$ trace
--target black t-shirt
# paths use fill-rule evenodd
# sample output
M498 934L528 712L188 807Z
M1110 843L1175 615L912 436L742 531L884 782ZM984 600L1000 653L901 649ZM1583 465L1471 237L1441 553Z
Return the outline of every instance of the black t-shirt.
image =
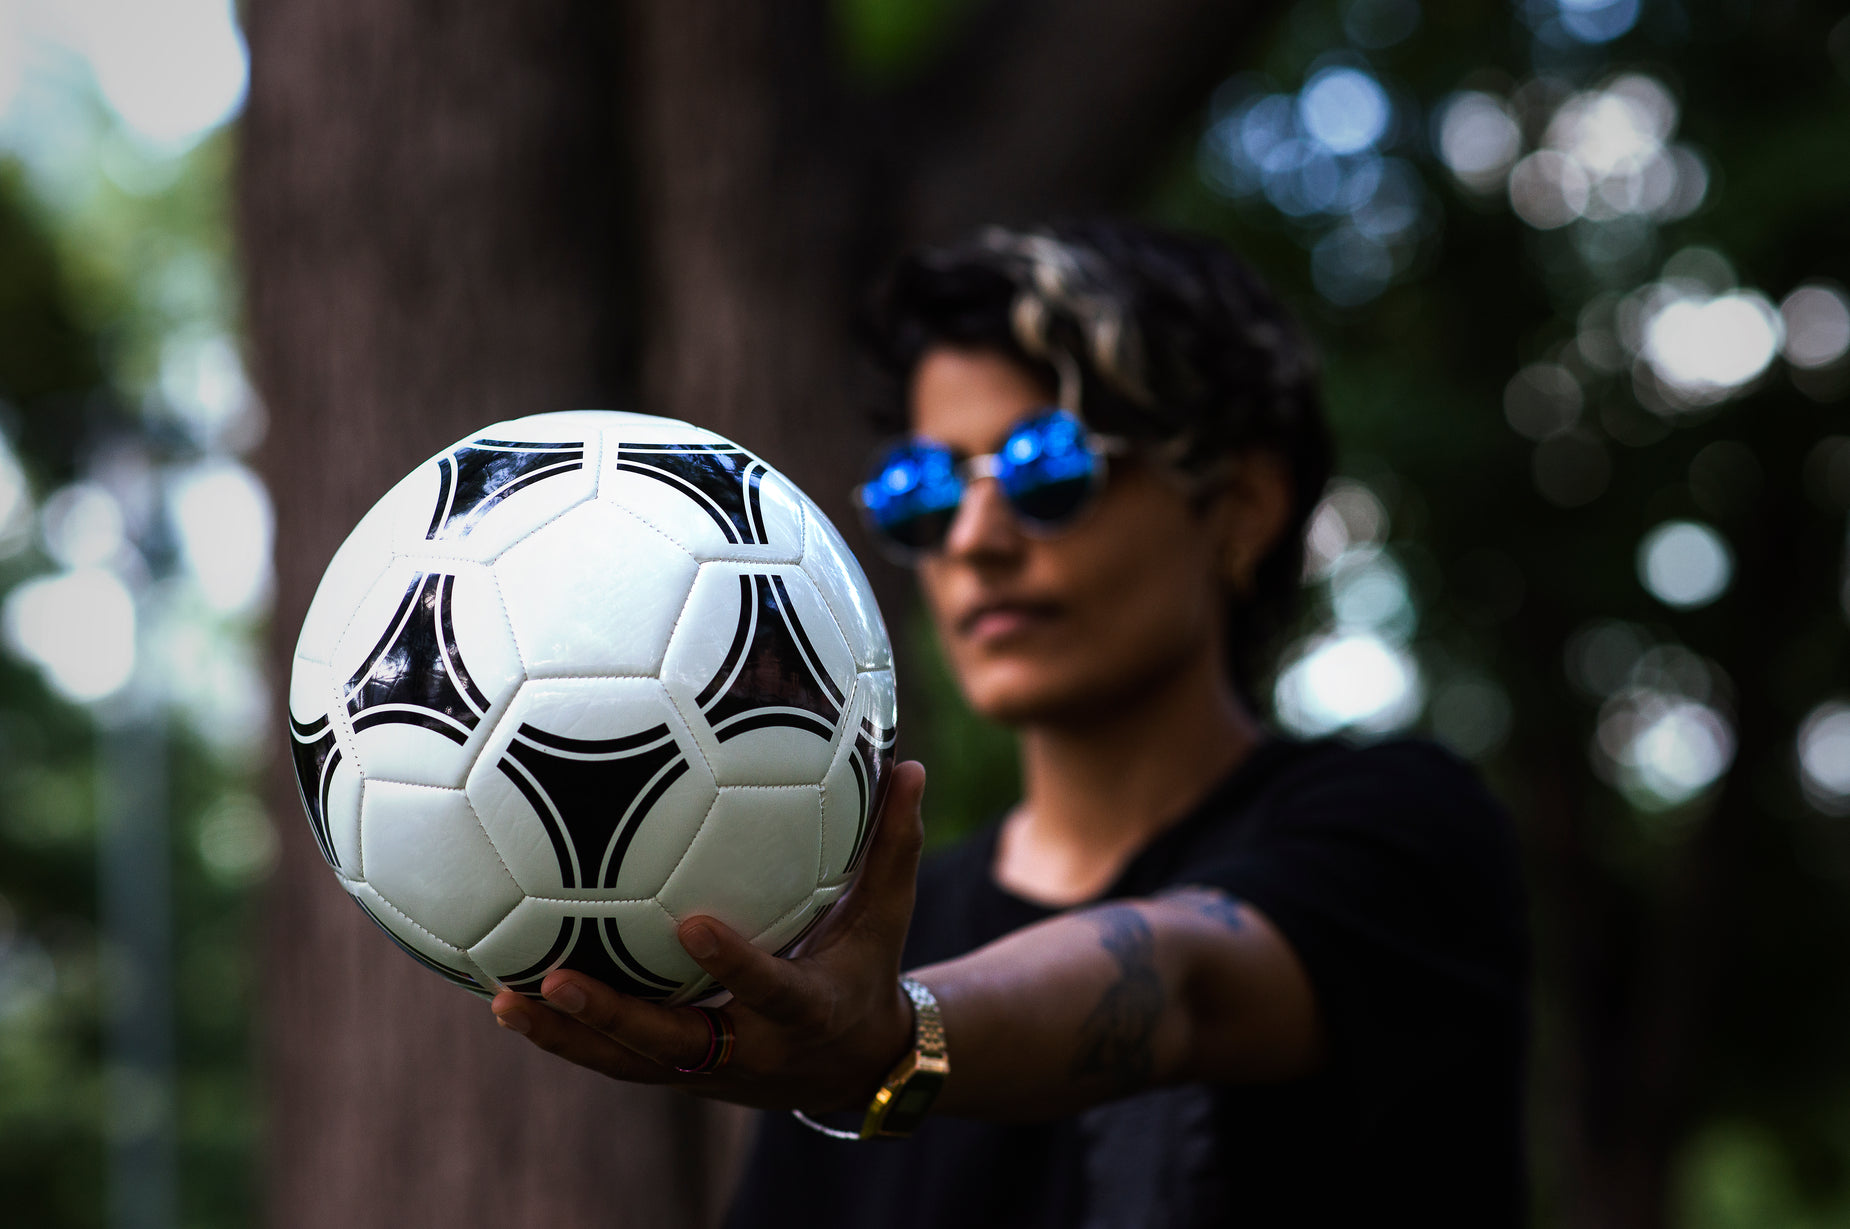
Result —
M1433 745L1407 739L1370 746L1271 739L1186 815L1143 848L1101 899L1144 896L1179 885L1217 886L1257 908L1283 933L1309 972L1329 1039L1329 1060L1315 1076L1276 1085L1189 1085L1153 1090L1069 1117L1027 1126L931 1117L908 1142L840 1142L810 1131L787 1115L763 1115L754 1153L733 1206L728 1229L841 1226L1156 1229L1369 1224L1385 1220L1476 1229L1522 1223L1525 1200L1521 1101L1527 1014L1527 949L1524 900L1509 821L1469 767ZM1058 912L1007 893L991 876L999 825L993 825L924 865L904 965L912 968L956 956Z

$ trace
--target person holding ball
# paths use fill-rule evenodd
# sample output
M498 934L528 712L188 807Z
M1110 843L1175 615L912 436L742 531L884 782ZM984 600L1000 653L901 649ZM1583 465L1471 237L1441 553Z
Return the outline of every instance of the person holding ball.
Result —
M1509 820L1466 764L1427 742L1297 741L1265 728L1252 696L1300 593L1304 528L1332 468L1310 352L1274 300L1235 258L1213 243L1126 222L1099 221L981 235L910 255L881 288L866 335L894 382L894 443L856 496L881 543L913 564L952 672L973 709L1018 731L1023 795L1003 817L920 867L922 766L898 765L860 879L793 959L774 958L708 917L682 920L680 943L732 996L721 1008L659 1008L563 970L545 978L546 1007L506 992L491 1004L501 1025L594 1072L796 1114L766 1117L728 1222L731 1226L1304 1226L1417 1216L1423 1225L1505 1226L1525 1220L1522 1101L1528 1009L1526 910ZM908 1137L892 1145L829 1138Z

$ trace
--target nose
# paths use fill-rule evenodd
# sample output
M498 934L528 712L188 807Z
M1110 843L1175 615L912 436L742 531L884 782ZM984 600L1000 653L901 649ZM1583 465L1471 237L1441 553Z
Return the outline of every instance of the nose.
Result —
M947 557L971 560L991 560L1018 555L1025 543L1021 528L996 478L976 478L969 483L946 538L943 551Z

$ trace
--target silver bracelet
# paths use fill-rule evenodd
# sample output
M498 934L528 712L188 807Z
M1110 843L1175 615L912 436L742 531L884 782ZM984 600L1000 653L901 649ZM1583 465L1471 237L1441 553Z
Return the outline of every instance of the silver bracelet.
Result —
M833 1128L816 1121L797 1108L789 1111L794 1118L812 1130L832 1138L853 1141L858 1141L862 1138L859 1132Z

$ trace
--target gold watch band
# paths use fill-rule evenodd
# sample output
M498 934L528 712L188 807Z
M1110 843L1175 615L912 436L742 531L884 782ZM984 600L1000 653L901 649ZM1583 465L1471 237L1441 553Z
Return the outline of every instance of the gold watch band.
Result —
M914 1006L914 1048L893 1068L870 1103L860 1133L861 1138L905 1138L911 1134L923 1119L951 1071L940 1006L928 987L909 977L902 977L900 985Z

